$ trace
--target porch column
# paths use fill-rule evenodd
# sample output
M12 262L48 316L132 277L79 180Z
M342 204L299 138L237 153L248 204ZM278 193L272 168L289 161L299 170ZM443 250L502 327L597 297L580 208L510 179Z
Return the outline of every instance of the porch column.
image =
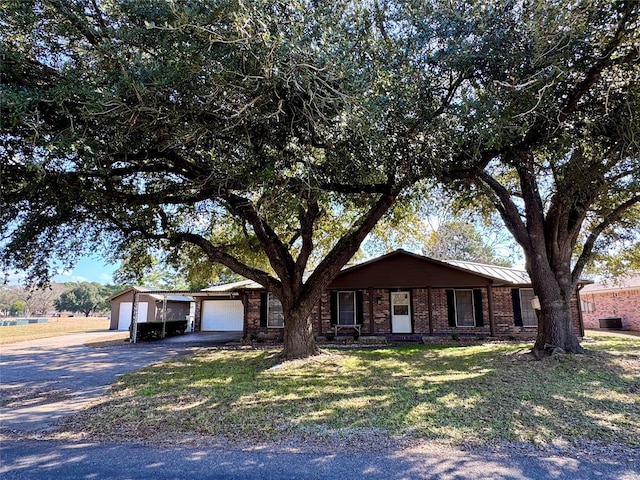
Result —
M490 334L491 338L495 336L495 323L493 307L493 296L492 285L487 285L488 310L489 316Z
M375 332L374 309L374 292L373 288L369 288L368 290L369 304L369 333L373 335Z
M322 335L322 308L322 294L318 302L318 335Z
M577 308L578 312L579 330L579 336L584 338L585 334L584 323L582 308L581 297L580 292L584 285L578 285L575 292Z
M138 292L134 290L133 294L132 309L131 317L130 336L130 343L137 343L137 330L138 296Z
M433 336L434 332L433 318L432 303L432 288L430 285L428 288L427 286L428 300L428 314L429 332L429 336Z

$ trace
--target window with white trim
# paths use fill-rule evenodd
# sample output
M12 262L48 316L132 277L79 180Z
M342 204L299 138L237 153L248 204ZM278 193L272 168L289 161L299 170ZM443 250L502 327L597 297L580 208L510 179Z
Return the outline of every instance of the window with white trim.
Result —
M522 288L519 290L520 296L520 300L521 314L523 326L538 326L538 321L537 316L535 310L532 305L532 301L535 296L533 289Z
M267 327L277 327L282 328L284 325L284 318L282 305L279 299L274 295L270 292L268 292L267 301Z
M337 305L338 325L356 325L356 295L355 291L342 291L337 293Z
M473 292L473 290L455 290L454 292L456 325L460 327L472 327L476 325Z
M595 304L593 301L581 300L581 311L587 313L595 312L596 311Z

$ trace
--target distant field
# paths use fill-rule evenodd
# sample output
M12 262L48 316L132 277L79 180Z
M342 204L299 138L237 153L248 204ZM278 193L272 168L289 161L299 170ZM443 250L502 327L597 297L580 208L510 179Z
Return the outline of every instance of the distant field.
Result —
M70 333L74 333L101 330L108 330L109 326L109 319L106 317L72 317L54 318L48 317L47 323L9 326L0 326L0 344L4 344L17 342L41 338L64 335Z

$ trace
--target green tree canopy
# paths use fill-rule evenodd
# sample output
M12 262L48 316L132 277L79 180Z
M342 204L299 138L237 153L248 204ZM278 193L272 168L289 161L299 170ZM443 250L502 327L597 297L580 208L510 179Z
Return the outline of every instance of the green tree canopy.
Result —
M498 256L493 247L484 240L482 235L472 223L459 220L440 224L438 228L432 231L423 247L423 254L438 259L452 259L506 266L511 266L509 259Z
M109 309L109 305L107 301L109 290L103 285L96 282L84 282L76 284L73 288L62 293L59 298L55 301L55 305L58 311L82 312L87 317L93 312Z
M112 256L144 263L150 252L168 252L167 261L179 259L185 251L194 266L216 262L265 286L281 299L285 316L285 357L297 357L316 352L308 316L326 286L408 186L431 172L438 159L437 145L426 142L425 131L437 131L443 124L440 120L459 83L460 73L445 62L433 69L411 70L413 60L426 61L406 54L378 23L375 5L357 2L209 1L148 3L125 1L86 4L69 0L45 0L36 2L9 2L2 35L4 120L1 142L2 210L3 262L10 267L28 269L35 278L47 278L53 257L70 264L78 254L100 242ZM418 81L429 94L416 103ZM447 56L443 46L434 42L429 51ZM412 131L419 120L422 137L417 138ZM303 283L303 273L312 267L315 272ZM434 16L433 32L441 30Z
M438 174L464 199L483 199L497 209L527 257L527 266L543 310L538 347L548 344L579 352L575 336L570 330L570 297L585 264L606 234L632 231L638 203L638 1L632 0L477 2L442 0L400 2L235 0L82 2L71 0L7 1L1 34L3 122L0 138L0 258L7 267L28 269L35 278L46 278L54 257L64 265L88 248L101 243L110 256L145 262L151 252L168 252L167 261L186 254L194 267L214 262L263 285L280 298L285 316L285 358L305 356L317 352L308 319L322 292L380 220L401 200L410 202L416 181ZM303 282L303 272L312 266L313 274Z
M25 302L22 300L15 300L11 305L9 311L9 315L11 316L15 316L24 315L25 313Z

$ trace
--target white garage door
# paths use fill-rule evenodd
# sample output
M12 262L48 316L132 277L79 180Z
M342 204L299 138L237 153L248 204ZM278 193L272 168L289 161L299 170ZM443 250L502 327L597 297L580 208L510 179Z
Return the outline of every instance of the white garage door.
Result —
M213 301L202 301L201 326L201 331L243 331L244 315L244 310L242 302L238 300L217 300Z
M128 330L130 326L131 322L132 314L132 310L133 302L124 302L120 304L118 323L118 330ZM142 323L147 321L148 308L148 302L138 302L137 321L138 323Z

